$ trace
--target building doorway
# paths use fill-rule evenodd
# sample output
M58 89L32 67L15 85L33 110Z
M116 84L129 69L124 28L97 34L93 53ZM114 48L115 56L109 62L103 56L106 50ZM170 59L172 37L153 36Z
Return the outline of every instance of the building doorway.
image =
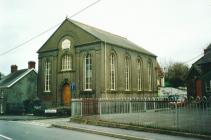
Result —
M66 83L67 84L64 84L63 89L63 93L62 96L63 94L62 98L63 96L62 101L64 106L69 106L71 102L71 95L70 84Z
M202 97L202 81L198 79L195 81L195 96L198 97Z

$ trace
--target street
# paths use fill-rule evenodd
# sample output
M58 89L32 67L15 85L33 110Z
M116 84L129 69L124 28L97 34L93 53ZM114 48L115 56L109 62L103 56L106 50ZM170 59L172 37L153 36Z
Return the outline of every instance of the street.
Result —
M200 140L199 138L195 138L178 136L168 135L164 134L154 133L139 131L135 131L122 129L105 127L89 125L66 122L70 119L68 118L61 118L57 119L36 120L24 121L1 121L0 119L0 140L72 140L121 140L117 138L99 135L94 134L90 132L87 133L79 131L75 131L64 129L56 128L51 126L52 123L56 124L60 124L62 126L67 126L65 127L72 126L70 127L85 129L110 133L118 134L126 136L133 136L139 139L152 140L170 140L168 139L175 140Z
M0 140L72 140L109 140L114 139L118 140L117 138L113 138L104 136L86 133L68 130L60 129L47 126L43 125L36 125L28 124L20 122L10 121L0 121Z

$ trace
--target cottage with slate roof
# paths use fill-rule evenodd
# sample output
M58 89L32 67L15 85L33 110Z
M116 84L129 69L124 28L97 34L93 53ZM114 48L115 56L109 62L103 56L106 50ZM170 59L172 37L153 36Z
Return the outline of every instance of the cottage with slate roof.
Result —
M34 69L35 69L35 62L31 61L29 61L28 65L28 69L24 69L18 70L16 65L12 65L11 68L11 73L3 78L0 82L0 114L8 113L11 114L23 113L29 111L29 105L28 103L33 101L37 96L37 74Z
M38 77L38 95L44 105L51 107L55 106L69 106L72 98L113 98L134 97L153 96L157 96L157 74L156 76L157 66L156 55L124 38L82 23L67 18L46 42L38 51L39 56Z
M208 98L210 97L211 99L211 43L204 51L204 56L203 56L193 64L192 65L191 70L190 68L189 73L187 77L187 94L189 97L191 96L195 98L197 97L201 97L200 98L205 96Z

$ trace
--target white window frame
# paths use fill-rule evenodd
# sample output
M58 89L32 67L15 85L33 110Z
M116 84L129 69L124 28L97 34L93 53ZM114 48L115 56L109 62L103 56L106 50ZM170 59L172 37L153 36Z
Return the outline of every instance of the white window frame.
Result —
M128 56L126 56L125 59L125 90L128 91L130 90L130 65Z
M51 63L48 61L46 61L45 64L44 77L44 92L50 92L50 81L51 83L50 79L51 73L50 75L51 67Z
M152 63L150 62L148 62L148 81L149 87L149 91L152 91Z
M72 70L72 60L71 55L65 54L62 58L62 71Z
M206 82L206 90L207 92L211 92L211 80L210 80Z
M116 70L115 65L116 67L115 60L116 62L115 57L115 56L112 52L111 56L110 61L111 59L110 63L111 67L110 72L110 76L111 90L116 90Z
M137 77L138 81L138 91L142 91L142 62L139 58L138 63L138 67L137 65L138 69L137 67L138 75L138 79Z
M91 88L92 84L92 61L91 54L87 54L86 56L85 54L84 61L84 90L87 91L92 91L92 86Z

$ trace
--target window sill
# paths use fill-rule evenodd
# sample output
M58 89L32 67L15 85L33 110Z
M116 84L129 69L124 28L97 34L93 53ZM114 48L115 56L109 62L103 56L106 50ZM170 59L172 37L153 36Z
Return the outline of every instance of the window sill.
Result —
M84 91L92 91L92 89L84 89Z
M72 70L72 69L62 69L61 72L73 71Z
M52 91L42 91L45 93L50 93Z
M50 91L43 91L43 95L42 93L43 96L48 96L52 95L52 92Z
M60 70L59 73L71 72L75 72L75 70L71 70L73 69L69 70Z

